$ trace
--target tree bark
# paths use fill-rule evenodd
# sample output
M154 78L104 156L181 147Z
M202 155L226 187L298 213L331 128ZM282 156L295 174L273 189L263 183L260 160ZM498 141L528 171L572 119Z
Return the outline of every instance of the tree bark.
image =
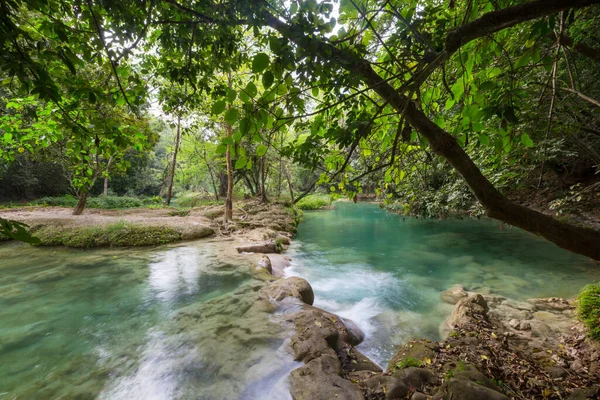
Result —
M265 185L266 176L265 169L265 156L262 156L260 162L260 187L261 203L267 203L268 201Z
M170 172L170 176L168 189L167 193L166 204L169 207L172 196L172 190L174 182L175 171L177 162L177 157L179 149L180 140L181 132L181 117L179 114L178 118L174 152Z
M227 191L225 203L225 210L224 219L226 223L232 220L233 212L233 199L232 201L234 181L232 161L231 154L231 145L228 143L226 153L227 177ZM225 122L227 137L230 138L232 137L232 128L229 124Z
M289 189L292 205L293 204L297 203L296 202L294 199L294 195L292 181L289 173L286 168L285 172L288 183Z
M106 175L104 178L104 185L103 192L103 196L108 196L108 178Z
M87 201L89 194L86 190L85 192L80 193L78 198L78 202L73 212L73 215L81 215L85 209L86 207Z
M596 260L600 260L600 232L560 222L548 216L513 203L506 198L488 181L452 135L441 129L422 112L415 104L375 72L367 61L318 39L306 36L300 28L285 23L267 12L264 12L266 23L285 37L304 49L336 62L343 68L357 75L396 110L399 114L403 114L408 122L427 140L435 153L444 157L462 176L473 193L487 211L488 216L508 223L544 237L562 248L585 255ZM454 31L449 35L446 42L447 52L451 53L467 42L525 21L571 8L600 3L600 0L537 0L528 3L487 14L481 18Z

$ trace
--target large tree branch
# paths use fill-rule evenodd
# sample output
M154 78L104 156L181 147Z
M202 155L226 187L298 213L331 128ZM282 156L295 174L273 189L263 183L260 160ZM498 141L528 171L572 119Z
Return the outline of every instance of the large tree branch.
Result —
M490 217L498 219L544 237L561 247L600 260L600 232L563 223L545 215L513 203L503 196L485 177L463 149L452 136L434 123L411 101L387 82L375 72L367 61L313 37L306 36L300 28L283 22L264 10L263 16L267 25L276 30L286 38L308 51L337 62L341 67L357 75L396 110L399 114L403 114L408 122L427 140L435 153L444 157L462 176L471 190L484 207ZM565 1L537 1L527 4L537 4L544 3L564 5ZM523 17L517 21L501 24L498 20L496 26L509 27L521 21ZM583 3L590 4L598 1L570 1L571 6ZM485 35L501 29L492 30L488 26ZM473 39L479 37L471 33L467 38ZM530 11L524 14L533 18ZM554 7L551 12L560 11ZM508 13L509 18L513 14Z
M589 46L583 43L575 43L573 39L564 34L560 36L560 43L565 46L571 48L581 54L597 62L600 62L600 50Z
M521 4L485 14L473 22L464 25L452 31L447 34L445 47L448 52L452 53L465 44L478 38L486 36L521 23L553 14L570 9L585 7L596 4L600 4L600 0L535 0Z

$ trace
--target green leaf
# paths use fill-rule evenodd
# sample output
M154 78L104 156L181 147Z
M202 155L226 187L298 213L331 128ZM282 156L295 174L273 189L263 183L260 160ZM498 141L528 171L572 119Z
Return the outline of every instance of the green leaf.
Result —
M262 83L264 88L267 89L273 84L274 80L274 76L272 72L271 71L267 71L263 74L262 79Z
M234 141L232 137L226 137L222 140L222 144L227 145L233 145L234 143Z
M226 153L227 149L227 145L223 144L221 144L217 146L216 151L215 149L216 154L222 154Z
M254 83L253 82L249 82L246 86L245 91L247 95L253 98L255 97L257 93L257 89Z
M268 66L270 61L269 56L265 53L259 53L253 58L252 65L252 72L257 73L261 72Z
M227 95L227 101L230 103L234 102L237 96L237 92L234 90L229 89Z
M528 147L532 147L534 146L534 142L533 141L529 136L528 134L525 133L521 134L521 143Z
M226 108L226 104L225 101L221 100L216 102L215 102L212 107L211 112L216 115L218 115L222 113L225 109Z
M265 145L259 145L257 148L256 152L259 157L260 157L264 156L268 149L269 148Z
M230 125L234 125L238 120L239 116L239 112L236 108L232 108L228 110L227 110L224 118L226 123Z
M235 165L235 169L242 169L247 164L248 160L246 157L241 157L236 161Z

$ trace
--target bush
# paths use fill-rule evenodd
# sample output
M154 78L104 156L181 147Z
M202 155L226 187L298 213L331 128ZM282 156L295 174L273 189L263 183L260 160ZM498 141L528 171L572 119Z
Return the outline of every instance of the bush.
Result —
M121 209L142 207L143 203L139 198L123 196L122 197L116 196L100 196L93 198L89 198L87 204L87 208L112 209ZM76 207L78 200L77 198L71 195L67 195L59 197L43 197L31 203L31 205L61 207L72 208Z
M600 283L590 284L585 286L578 296L577 301L577 315L587 328L587 332L589 337L595 340L600 340Z
M207 198L205 194L197 192L190 192L188 193L184 193L175 198L174 202L177 207L187 208L191 208L210 205L216 205L224 203L215 200L211 198Z
M296 205L299 209L304 210L316 210L328 208L331 204L329 196L317 194L313 194L305 197L299 201Z

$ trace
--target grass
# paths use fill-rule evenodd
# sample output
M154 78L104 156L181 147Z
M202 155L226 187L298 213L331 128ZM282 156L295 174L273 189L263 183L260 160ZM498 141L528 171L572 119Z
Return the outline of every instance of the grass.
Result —
M586 285L579 294L577 300L577 315L586 327L588 336L592 339L596 340L600 340L600 283Z
M223 204L223 201L217 201L212 198L207 198L205 194L200 193L196 192L190 192L186 193L183 193L175 198L173 200L174 205L178 207L185 208L193 208L202 206L219 205Z
M123 196L100 196L98 197L92 197L88 199L86 207L88 208L107 209L122 209L143 207L145 205L153 205L157 203L155 198L144 199L144 200L135 197ZM31 202L30 205L39 206L48 206L74 208L77 204L77 198L70 195L64 195L66 196L54 197L44 197Z
M328 195L317 194L313 194L305 197L296 203L296 207L302 210L317 210L324 209L330 207L331 203L330 198Z
M423 363L415 358L413 357L406 357L400 362L396 364L397 369L402 369L410 367L420 367Z
M163 244L178 241L182 239L181 233L172 228L156 226L142 226L134 225L123 222L103 226L83 228L76 228L66 229L60 226L47 226L36 229L33 234L40 239L42 246L64 246L77 248L110 247L149 246Z

